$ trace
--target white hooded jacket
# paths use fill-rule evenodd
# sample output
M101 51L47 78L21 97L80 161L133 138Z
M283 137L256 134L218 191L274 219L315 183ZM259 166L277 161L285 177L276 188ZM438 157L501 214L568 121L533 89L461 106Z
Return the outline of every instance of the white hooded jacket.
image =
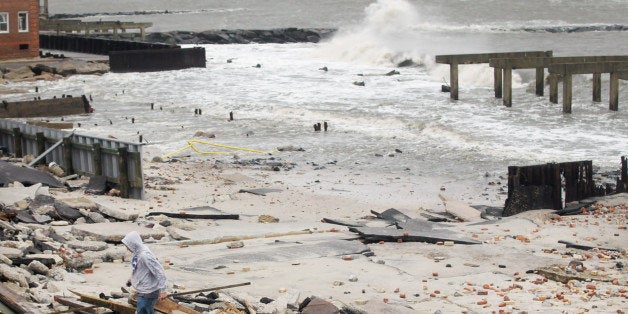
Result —
M132 231L123 238L122 242L130 249L133 254L132 261L132 268L131 283L140 295L155 293L156 291L165 292L166 288L166 278L164 269L150 250L143 242L138 232Z

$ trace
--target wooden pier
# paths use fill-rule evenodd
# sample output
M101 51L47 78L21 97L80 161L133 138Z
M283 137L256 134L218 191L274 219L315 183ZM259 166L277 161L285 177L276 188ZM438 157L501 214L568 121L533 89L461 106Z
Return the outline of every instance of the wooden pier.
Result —
M571 113L572 101L572 75L577 74L590 74L599 75L602 73L610 73L610 89L609 110L618 111L618 81L620 78L624 79L628 78L628 62L587 62L583 63L564 63L551 65L549 68L550 75L560 75L563 79L563 113ZM596 84L594 78L594 87Z
M572 74L593 74L593 88L592 97L595 102L601 102L601 73L610 73L610 89L609 110L618 111L618 80L628 80L628 55L618 56L591 56L553 57L552 51L524 51L517 52L450 55L442 55L436 56L436 63L450 64L450 75L451 79L450 96L453 100L458 100L458 64L474 64L487 63L494 68L494 76L495 98L503 98L504 106L512 107L512 69L536 69L536 95L543 96L545 68L548 68L550 87L550 102L558 104L558 83L559 77L563 79L563 113L571 113L572 99Z
M476 64L489 63L490 59L499 58L515 58L538 57L551 57L553 53L552 51L524 51L522 52L487 53L481 54L444 55L437 55L435 59L436 63L449 64L450 68L450 97L455 100L458 100L458 65L463 64ZM502 71L494 70L494 80L496 93L498 89L501 94L502 75Z
M510 72L515 69L537 69L536 76L536 95L543 96L544 84L544 69L556 64L571 63L606 62L628 62L628 56L581 56L577 57L553 57L531 58L499 58L490 60L489 65L497 70L501 70L504 74L503 87L503 102L505 106L512 107L512 85L511 76ZM593 73L593 101L597 102L601 102L601 73ZM550 75L550 102L557 103L558 75ZM501 93L496 90L495 92L497 99Z

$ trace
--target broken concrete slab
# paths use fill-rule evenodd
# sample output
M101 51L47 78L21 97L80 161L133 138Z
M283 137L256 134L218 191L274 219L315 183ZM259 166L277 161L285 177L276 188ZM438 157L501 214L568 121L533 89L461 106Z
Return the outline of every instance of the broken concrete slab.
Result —
M446 212L459 218L460 220L469 222L470 221L477 221L482 220L480 211L463 202L454 199L439 193L439 198L443 201L445 206Z
M122 210L119 210L108 207L101 204L97 204L98 206L98 211L104 215L107 216L114 218L121 221L134 221L138 218L138 214L136 213L131 212Z
M12 259L17 258L23 256L23 252L21 250L14 248L0 246L0 254L7 257L7 258Z
M317 233L317 230L324 230L329 227L322 223L313 225L312 223L281 222L272 224L264 223L247 222L239 220L219 220L210 228L205 228L187 231L184 235L195 240L185 241L179 243L193 245L219 243L259 238L272 238L284 236L310 234ZM338 235L347 239L352 236L336 233Z
M322 222L344 226L355 227L360 227L365 226L367 225L363 222L353 221L349 221L334 219L324 218L323 217Z
M55 211L48 214L52 217L58 220L74 221L84 216L78 211L78 210L62 202L55 202L54 207Z
M18 201L28 199L32 199L36 198L38 194L48 195L50 191L46 188L42 188L42 185L40 183L27 187L12 187L0 188L0 203L7 205L12 205Z
M39 183L51 187L55 187L59 188L64 187L62 183L49 173L25 167L19 167L4 161L0 161L0 185L5 186L12 182L16 181L29 186Z
M434 243L448 241L460 244L481 244L482 242L474 240L470 238L463 237L454 232L446 230L432 229L424 231L420 230L411 230L391 228L371 227L351 227L349 230L358 234L367 241L372 242L377 242L381 241L390 242L421 242Z
M362 254L369 251L369 247L358 241L349 241L341 239L325 239L316 241L302 241L294 242L274 241L264 245L245 246L237 249L217 249L208 245L196 246L189 247L184 250L178 250L176 256L171 257L171 260L182 269L193 271L204 270L213 270L216 266L233 264L234 259L241 263L266 262L275 262L288 261L326 257L338 257L348 255ZM211 254L206 254L210 246L213 250ZM164 247L157 246L155 250L162 250Z
M302 309L300 309L300 313L305 314L330 314L339 313L340 311L336 306L326 300L316 297L310 297L308 302L301 305Z
M72 208L77 209L84 208L82 209L94 210L98 210L98 205L93 201L87 198L83 197L78 197L76 198L69 198L57 199L55 203L59 203Z
M68 247L72 248L73 249L79 249L85 251L101 251L107 249L109 246L106 242L102 241L81 241L76 240L72 241L68 241L67 243Z
M126 234L132 231L137 231L143 240L151 238L158 240L165 236L165 232L155 230L140 226L136 224L127 222L117 222L115 223L101 223L77 225L73 225L70 232L77 236L88 236L97 241L102 241L110 243L120 243Z
M89 194L100 195L105 194L107 191L107 181L106 176L96 176L90 177L89 182L86 188L85 192Z
M403 213L393 208L391 208L381 213L371 210L371 212L379 218L385 220L392 222L404 222L412 218Z

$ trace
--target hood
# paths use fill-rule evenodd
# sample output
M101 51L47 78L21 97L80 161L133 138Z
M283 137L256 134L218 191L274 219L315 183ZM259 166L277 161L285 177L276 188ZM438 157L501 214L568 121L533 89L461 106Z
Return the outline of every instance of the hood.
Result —
M122 243L124 243L134 254L137 253L143 249L144 245L140 236L138 232L137 231L133 231L129 233L122 239Z

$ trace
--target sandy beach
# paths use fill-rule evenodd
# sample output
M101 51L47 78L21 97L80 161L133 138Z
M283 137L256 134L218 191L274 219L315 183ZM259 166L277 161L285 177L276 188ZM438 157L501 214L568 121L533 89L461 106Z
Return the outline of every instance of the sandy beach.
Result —
M513 313L623 313L628 309L626 259L628 197L626 193L604 197L598 201L596 211L586 214L560 217L549 210L535 210L496 220L479 219L469 222L439 222L438 228L454 230L462 236L482 242L477 244L406 242L402 241L365 243L346 226L322 222L324 218L353 222L375 227L387 226L387 222L375 218L371 211L380 212L394 208L413 218L422 219L422 213L443 212L446 207L438 197L442 192L457 198L465 194L465 186L443 187L443 181L422 187L396 182L392 179L362 176L331 167L312 170L312 164L300 163L290 170L274 171L266 166L244 166L220 162L179 159L152 163L150 153L145 157L144 174L147 188L145 200L134 200L104 195L86 195L83 188L72 192L54 189L49 192L57 199L84 197L102 206L138 215L136 221L126 223L131 229L160 231L164 237L145 241L165 266L171 293L249 282L250 285L225 290L229 295L248 302L257 313L291 313L305 298L314 296L329 302L347 313L470 313L508 312ZM130 273L127 253L125 260L96 261L88 272L77 272L62 281L51 281L46 293L70 296L68 289L93 294L119 294ZM148 214L152 212L195 213L238 214L239 220L184 219ZM538 270L544 267L581 279L560 280ZM560 240L613 250L567 248ZM83 228L93 230L119 228L119 223L101 223ZM72 232L73 225L51 227L60 235ZM265 195L242 192L265 188ZM477 183L475 190L482 190L486 183ZM275 300L267 304L260 302L264 297Z

